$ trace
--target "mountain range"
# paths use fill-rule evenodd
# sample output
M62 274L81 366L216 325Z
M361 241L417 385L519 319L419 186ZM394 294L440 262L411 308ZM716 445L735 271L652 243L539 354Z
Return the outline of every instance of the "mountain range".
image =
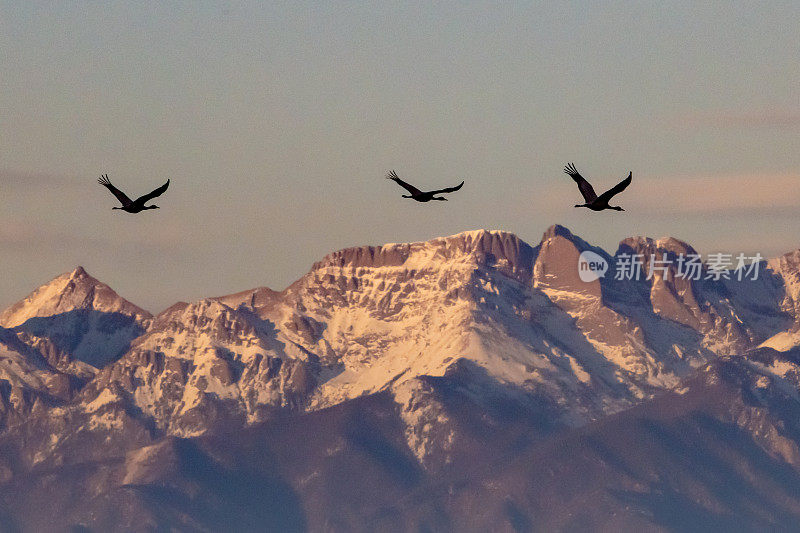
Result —
M641 279L615 279L612 268L624 255L641 254L645 271L651 258L697 253L679 239L626 238L612 255L555 225L533 247L508 232L477 230L422 242L350 248L329 254L281 293L264 287L188 303L180 301L155 316L125 299L80 267L58 276L0 314L0 529L12 531L87 530L461 531L600 530L794 529L800 518L800 249L761 263L757 279L682 279L673 265ZM589 250L612 266L607 276L588 282L580 280L579 255Z

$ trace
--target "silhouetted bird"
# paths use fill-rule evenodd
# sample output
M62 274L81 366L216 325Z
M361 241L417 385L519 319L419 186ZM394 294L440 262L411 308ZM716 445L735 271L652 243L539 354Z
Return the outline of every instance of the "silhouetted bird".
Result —
M111 209L119 209L131 213L138 213L144 210L160 208L156 205L144 206L147 202L163 194L168 188L170 181L168 180L165 184L151 192L132 201L128 196L111 184L107 174L101 176L97 181L106 187L119 200L122 205L121 207L114 207Z
M578 187L586 202L585 204L577 204L573 207L586 207L595 211L599 211L607 209L611 209L619 211L624 211L623 207L615 206L610 206L608 202L616 195L624 190L632 182L632 172L622 181L599 196L597 196L591 184L579 174L574 165L571 163L566 166L564 170L578 185Z
M432 191L424 192L409 184L400 179L393 170L388 173L387 178L392 180L408 191L411 195L402 195L403 198L408 198L413 199L419 202L427 202L432 200L447 201L447 198L434 196L437 194L454 192L459 190L464 185L464 180L457 186Z

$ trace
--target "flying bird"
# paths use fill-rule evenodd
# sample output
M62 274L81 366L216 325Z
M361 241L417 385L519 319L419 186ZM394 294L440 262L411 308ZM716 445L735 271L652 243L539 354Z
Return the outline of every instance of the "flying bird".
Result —
M131 213L138 213L144 210L154 209L158 209L160 206L153 205L145 206L147 202L163 194L168 188L170 182L168 179L165 184L149 193L140 197L135 200L131 200L127 195L112 185L106 173L98 179L98 183L105 186L120 202L123 206L119 207L114 207L111 209L119 209Z
M621 206L610 206L609 201L616 195L620 193L628 187L632 180L632 171L629 176L616 185L599 196L597 196L591 184L584 178L580 174L576 169L573 163L569 163L564 170L578 185L578 187L586 203L584 204L577 204L573 207L586 207L594 211L600 211L610 209L620 211L625 211Z
M409 192L411 195L402 195L403 198L408 198L413 199L419 202L427 202L432 200L447 201L447 198L434 196L443 193L449 193L457 191L463 186L464 182L463 180L459 185L452 187L436 190L424 192L400 179L397 175L394 170L393 170L388 173L386 177L394 181Z

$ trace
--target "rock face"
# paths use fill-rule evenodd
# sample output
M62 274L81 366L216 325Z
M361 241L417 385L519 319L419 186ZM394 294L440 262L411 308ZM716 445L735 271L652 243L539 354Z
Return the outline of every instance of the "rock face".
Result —
M532 247L508 232L478 230L417 243L351 248L329 254L282 293L263 288L176 305L153 317L78 268L51 281L0 315L0 490L14 506L0 509L0 521L34 530L83 525L100 529L136 527L135 514L153 527L220 528L260 523L257 509L272 509L265 502L221 492L216 482L228 479L231 487L264 484L262 491L298 512L285 515L287 528L371 529L411 524L432 529L571 527L565 518L593 498L579 488L563 485L570 496L557 506L517 473L544 475L545 464L579 476L555 442L582 455L586 471L615 480L603 507L586 507L587 526L658 525L659 497L680 508L682 501L701 501L697 520L713 520L720 513L745 513L752 524L779 524L800 508L800 498L782 493L780 507L761 514L725 499L699 497L716 489L664 456L673 432L692 427L704 438L734 438L731 459L782 472L790 488L800 468L800 434L792 414L800 411L800 303L800 251L763 263L758 280L681 279L672 266L635 279L615 279L614 268L625 256L642 255L642 273L651 271L651 260L695 253L689 245L675 239L625 238L613 256L555 225ZM649 477L656 467L644 458L633 464L607 454L625 454L630 442L612 438L616 430L648 433L653 462L664 460L685 477L686 486L665 488ZM37 471L62 472L61 488L93 495L80 504L68 498L34 520L26 514L54 481L35 477ZM578 274L578 257L589 250L611 265L606 277L585 283ZM479 494L471 483L496 484L485 518L457 519ZM330 486L351 474L373 489L332 494ZM393 509L393 519L379 513L389 504L381 495L433 503ZM289 458L297 448L307 455L308 469ZM452 485L446 502L435 482L440 477ZM231 504L244 512L217 523ZM301 509L315 509L324 519L318 523ZM618 514L620 523L604 522L605 511ZM195 466L217 474L201 480ZM506 457L509 464L495 465L487 457ZM215 440L231 441L235 455ZM153 507L166 496L175 505ZM651 421L643 430L636 413ZM707 441L685 445L714 448ZM265 445L277 455L265 460ZM552 516L532 511L552 507Z
M194 304L174 307L155 317L149 330L135 341L123 357L99 371L95 378L83 389L82 394L88 400L109 390L119 390L120 401L127 398L135 409L151 419L155 426L166 433L181 436L197 435L219 426L235 427L262 420L272 408L303 408L307 395L314 386L314 367L319 364L315 355L292 350L290 357L269 325L245 308L233 309L215 300L203 300Z
M534 267L534 283L536 287L597 297L601 296L600 280L585 282L580 279L577 267L580 254L588 250L594 251L608 258L606 253L589 245L581 239L575 236L567 229L558 225L550 227L544 234L540 246L540 252Z
M87 274L81 266L72 271L59 276L0 314L0 416L0 426L19 423L21 413L29 413L34 406L56 405L69 400L84 383L93 378L98 369L120 357L127 351L133 339L145 332L151 318L149 313L122 298L109 287Z

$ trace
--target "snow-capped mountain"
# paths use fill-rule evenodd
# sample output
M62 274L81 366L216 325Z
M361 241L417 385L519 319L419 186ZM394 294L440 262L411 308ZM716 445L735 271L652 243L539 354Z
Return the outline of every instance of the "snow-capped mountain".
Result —
M122 298L109 287L87 274L81 266L73 271L62 275L35 290L27 297L0 314L0 327L14 331L21 340L41 352L52 366L71 373L91 375L93 368L99 368L122 354L128 347L131 340L143 333L151 317L149 313Z
M0 479L13 486L24 473L102 461L120 464L102 471L104 488L164 482L157 463L181 478L188 442L209 442L221 435L268 435L284 445L297 437L285 424L289 416L315 440L314 425L345 417L324 440L328 448L307 452L314 457L337 457L357 441L360 453L396 464L420 479L431 473L463 472L465 465L482 464L481 453L517 458L521 445L580 433L650 405L666 405L666 398L694 398L701 403L721 381L730 400L724 419L772 457L800 470L797 434L787 416L800 400L800 328L800 251L763 263L759 279L686 280L676 276L675 266L656 271L651 279L615 279L612 268L626 255L641 254L645 273L651 257L673 257L696 253L680 240L634 237L623 240L614 255L594 247L560 226L552 226L535 247L506 232L477 230L423 242L350 248L329 254L281 293L264 287L190 303L178 303L155 316L127 301L79 268L44 285L0 315L0 447L8 452L0 461ZM612 266L607 276L582 282L577 268L580 254L589 250ZM291 481L296 491L321 497L312 471L307 481ZM366 423L387 439L374 441L364 434ZM182 511L185 520L201 520L190 511ZM228 460L213 455L214 469ZM135 504L150 510L144 497Z
M89 275L79 266L74 271L58 276L0 314L0 426L13 421L20 422L20 413L29 413L35 406L44 409L43 405L70 399L76 390L93 377L99 368L118 357L128 349L130 342L144 332L151 318L149 313L120 297L110 288Z

